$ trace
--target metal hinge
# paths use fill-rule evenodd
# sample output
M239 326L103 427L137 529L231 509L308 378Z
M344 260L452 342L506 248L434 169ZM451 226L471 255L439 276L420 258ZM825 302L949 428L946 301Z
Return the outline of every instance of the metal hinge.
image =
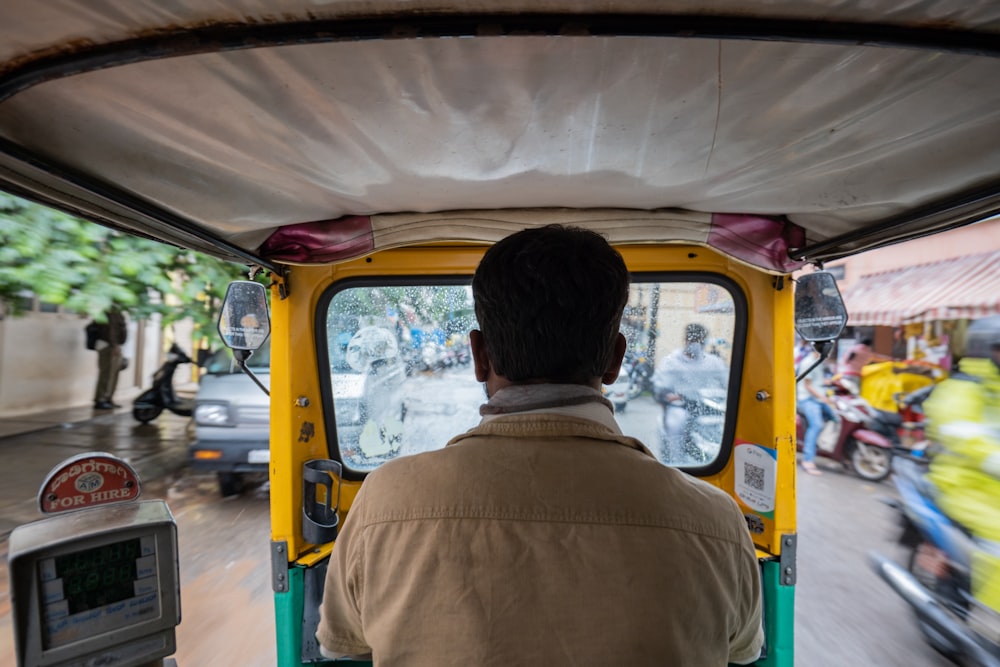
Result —
M271 547L272 588L274 592L288 592L289 588L288 577L288 549L286 541L272 541Z
M793 586L796 584L797 576L796 555L797 551L797 534L786 534L781 536L780 565L780 584L786 586Z

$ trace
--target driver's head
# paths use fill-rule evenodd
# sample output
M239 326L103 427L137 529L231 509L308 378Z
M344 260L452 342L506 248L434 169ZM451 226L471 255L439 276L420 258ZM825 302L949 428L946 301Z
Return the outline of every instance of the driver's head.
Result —
M696 323L692 323L687 325L685 332L685 338L687 343L693 343L704 344L708 335L708 331L703 325Z
M487 251L479 265L472 282L475 309L486 350L493 372L515 383L537 381L585 384L605 374L614 360L622 313L628 298L629 276L623 260L601 235L583 229L550 225L519 232L503 239Z

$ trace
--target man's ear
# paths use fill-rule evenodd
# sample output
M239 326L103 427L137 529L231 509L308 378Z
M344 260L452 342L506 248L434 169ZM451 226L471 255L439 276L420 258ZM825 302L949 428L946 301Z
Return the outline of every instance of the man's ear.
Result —
M470 345L472 354L475 377L478 382L486 382L490 375L491 366L487 352L484 338L481 330L470 330Z
M618 377L627 347L627 341L623 334L619 332L615 340L613 353L608 368L602 376L601 380L603 384L612 384Z

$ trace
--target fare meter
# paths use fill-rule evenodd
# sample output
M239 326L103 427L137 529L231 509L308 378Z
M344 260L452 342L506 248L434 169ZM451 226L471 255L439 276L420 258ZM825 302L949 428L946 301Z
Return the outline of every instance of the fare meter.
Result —
M162 660L175 652L175 627L181 619L176 525L167 505L161 500L138 501L139 481L133 469L125 461L103 453L81 455L67 460L50 473L38 496L41 510L55 515L17 528L10 534L8 548L14 625L19 667L142 667L175 664Z

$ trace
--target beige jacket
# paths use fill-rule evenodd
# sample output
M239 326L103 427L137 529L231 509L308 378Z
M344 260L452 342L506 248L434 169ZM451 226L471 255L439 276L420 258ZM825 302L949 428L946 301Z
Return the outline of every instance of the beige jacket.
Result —
M716 488L657 462L640 443L595 421L559 414L523 413L492 418L451 441L445 449L393 460L367 476L331 555L317 636L325 649L347 655L373 654L375 665L690 665L702 667L755 660L763 643L759 567L743 517L734 501Z

